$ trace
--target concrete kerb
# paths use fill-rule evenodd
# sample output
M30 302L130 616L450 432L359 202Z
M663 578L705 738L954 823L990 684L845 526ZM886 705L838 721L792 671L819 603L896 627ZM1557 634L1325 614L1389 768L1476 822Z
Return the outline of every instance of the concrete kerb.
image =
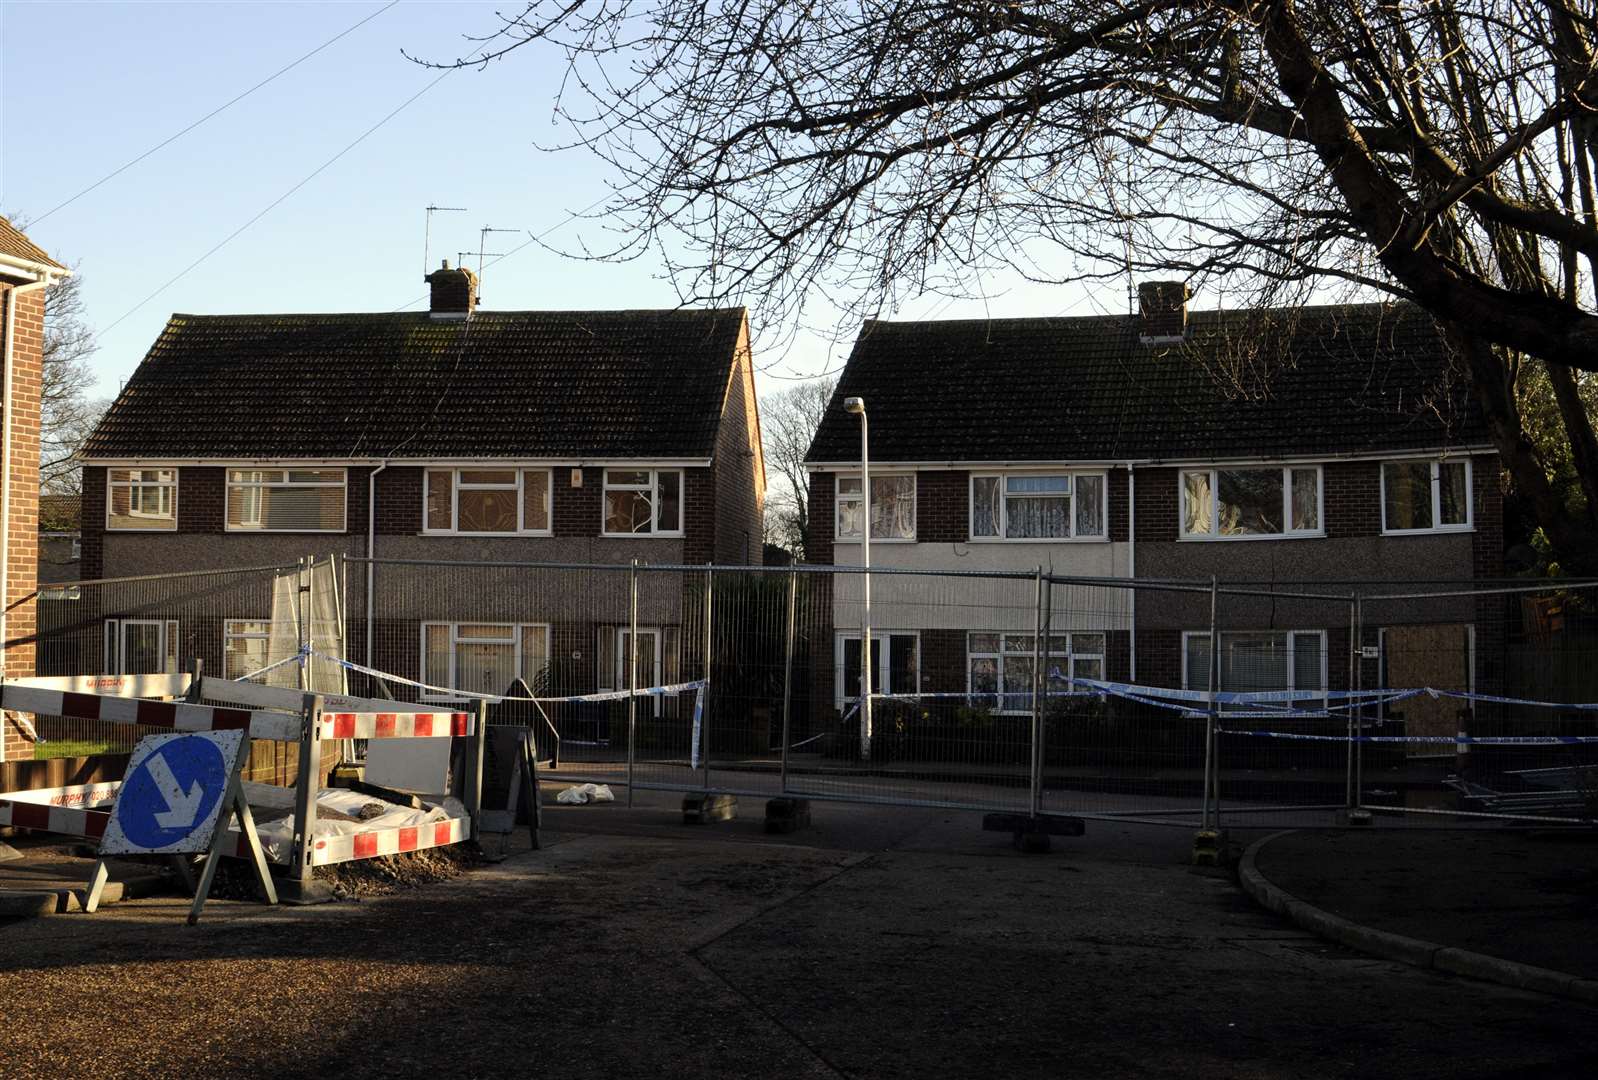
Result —
M34 889L0 889L0 918L30 918L81 911L87 886ZM128 900L167 894L174 891L175 881L173 875L157 870L150 873L138 874L107 882L100 897L102 905Z
M1289 894L1263 876L1257 866L1257 853L1273 841L1299 830L1283 830L1260 839L1247 847L1239 864L1239 882L1246 893L1264 908L1283 916L1304 929L1345 946L1424 969L1436 970L1598 1005L1598 982L1550 969L1442 945L1369 927L1343 918Z

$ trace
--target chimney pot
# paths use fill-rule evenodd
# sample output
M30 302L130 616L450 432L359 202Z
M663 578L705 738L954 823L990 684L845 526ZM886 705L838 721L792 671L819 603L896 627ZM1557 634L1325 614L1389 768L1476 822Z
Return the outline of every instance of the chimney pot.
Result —
M1140 339L1144 344L1173 343L1185 340L1187 333L1187 320L1186 303L1191 294L1185 281L1156 281L1138 283Z
M478 280L475 274L463 267L451 268L446 258L439 269L423 278L431 287L431 293L429 314L431 318L444 320L467 319L474 311L478 298Z

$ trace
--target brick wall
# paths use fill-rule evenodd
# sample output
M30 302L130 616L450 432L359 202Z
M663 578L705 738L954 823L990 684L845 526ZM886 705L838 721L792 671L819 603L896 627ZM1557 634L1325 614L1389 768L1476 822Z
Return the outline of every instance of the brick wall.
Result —
M759 475L759 435L751 359L746 340L741 336L717 433L711 507L714 514L714 558L720 564L759 564L762 560L762 524L764 477Z
M376 506L375 528L378 535L416 535L422 530L424 470L418 467L391 466L378 474L375 482ZM366 524L363 516L357 527L364 533ZM362 494L363 512L365 498ZM362 487L367 486L363 479Z
M1137 469L1136 478L1136 539L1138 543L1175 541L1178 535L1177 469L1172 468Z
M85 466L82 471L81 518L81 548L80 577L85 580L94 580L104 577L104 525L106 510L106 471L103 467Z
M191 466L178 469L177 507L178 531L191 534L218 534L226 532L226 477L225 468Z
M4 668L6 675L34 675L36 650L32 641L36 626L36 591L38 551L38 497L40 410L45 303L44 289L18 294L13 286L1 284L0 305L12 318L14 338L10 343L12 358L12 398L10 475L4 478L10 493L7 545L8 579L5 583L6 632L4 646ZM0 761L31 757L31 745L8 719L0 722ZM0 340L0 356L5 343Z
M1109 539L1114 542L1126 542L1128 535L1129 508L1127 496L1128 492L1128 472L1124 469L1109 469L1107 476L1107 526Z
M805 544L805 562L816 565L831 565L833 561L835 474L816 471L809 476L809 486L807 532Z
M964 471L923 471L917 474L916 509L916 537L919 543L963 543L969 540L969 473Z
M1329 538L1378 535L1381 529L1380 461L1328 462L1323 469L1323 525Z
M718 529L716 515L716 476L711 468L684 469L683 514L684 537L683 560L689 564L701 564L716 561L717 556L716 547Z

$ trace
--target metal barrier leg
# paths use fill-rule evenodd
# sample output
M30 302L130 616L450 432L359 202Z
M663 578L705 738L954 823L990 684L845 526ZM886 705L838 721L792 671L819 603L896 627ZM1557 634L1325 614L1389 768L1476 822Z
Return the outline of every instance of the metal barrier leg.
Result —
M331 899L331 890L325 886L318 887L313 879L313 861L317 800L320 784L320 727L322 707L322 696L308 693L304 698L295 808L293 847L289 879L284 882L283 900L296 903L316 903Z

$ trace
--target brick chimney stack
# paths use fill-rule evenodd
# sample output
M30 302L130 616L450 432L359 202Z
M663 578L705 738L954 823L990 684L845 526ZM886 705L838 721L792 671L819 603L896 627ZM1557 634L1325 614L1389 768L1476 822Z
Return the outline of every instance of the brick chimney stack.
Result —
M1140 316L1140 339L1144 344L1173 343L1185 340L1187 332L1186 303L1190 296L1187 283L1179 281L1143 282L1138 285Z
M431 285L430 318L442 320L463 320L469 317L475 308L478 298L478 280L475 274L463 267L451 268L448 261L444 259L440 269L423 278Z

